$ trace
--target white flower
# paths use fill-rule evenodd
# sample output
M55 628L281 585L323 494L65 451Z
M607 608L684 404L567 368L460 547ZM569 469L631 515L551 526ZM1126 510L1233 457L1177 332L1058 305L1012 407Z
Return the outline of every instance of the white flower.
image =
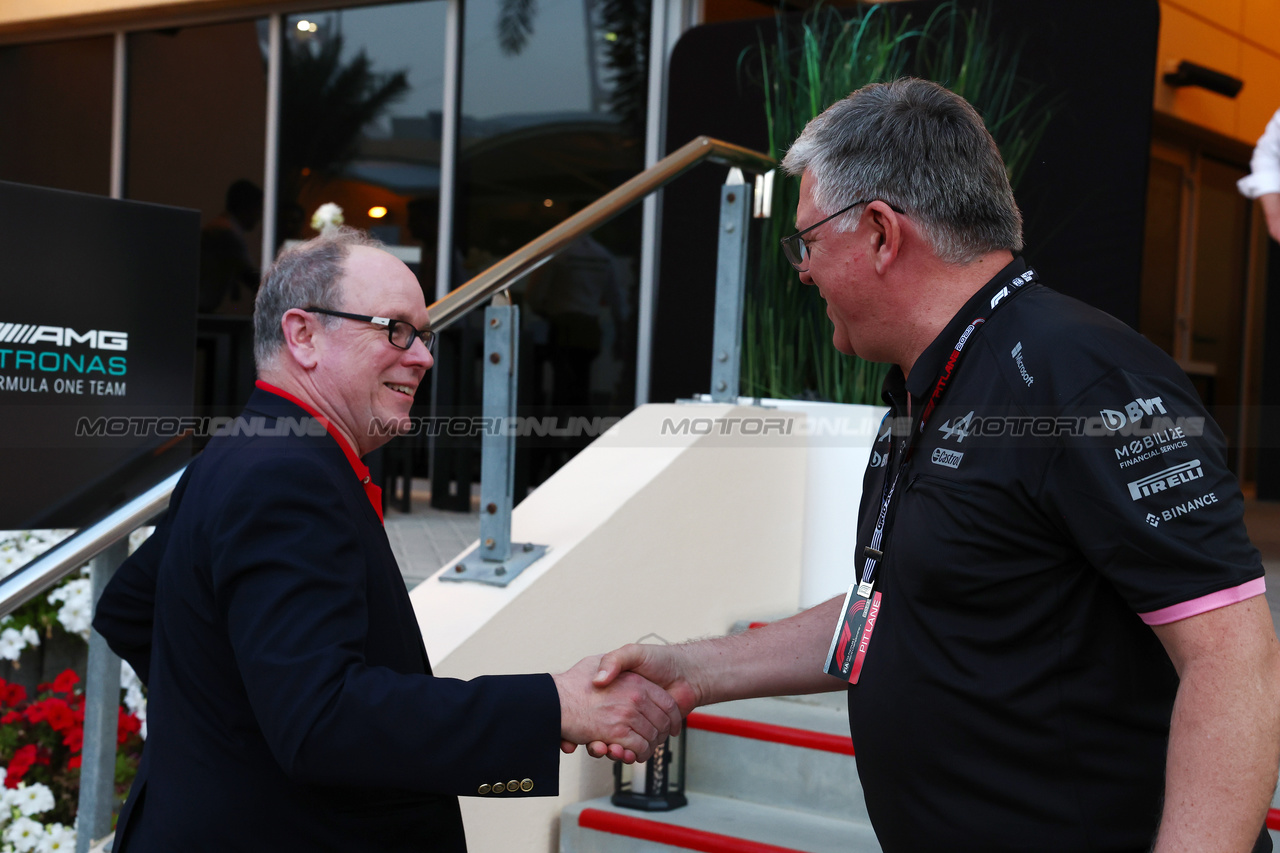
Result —
M312 216L311 223L312 228L323 233L344 223L343 211L339 205L330 202L320 205Z
M92 619L91 582L88 578L78 578L67 582L50 593L47 600L51 604L64 602L57 615L58 620L68 632L78 634L87 640Z
M41 783L33 783L29 785L20 783L13 805L17 806L23 816L30 817L47 811L53 808L55 804L53 793L47 786Z
M128 541L128 551L131 554L147 540L155 530L155 526L144 526L133 531L130 535Z
M67 853L74 850L76 845L76 834L75 830L60 823L55 823L45 828L45 833L38 842L37 853Z
M51 548L76 531L68 529L50 530L0 531L0 577L10 574Z
M39 635L32 626L28 625L21 628L21 638L30 646L36 646L40 645L40 639Z
M11 627L0 630L0 659L16 661L20 658L22 652L28 645L21 632Z
M20 795L20 789L0 788L0 830L2 830L4 825L15 815L14 810L17 804L17 799ZM0 769L0 777L7 775L7 767Z
M27 817L19 817L4 831L3 838L14 845L15 850L22 853L33 850L45 834L43 826L38 822Z

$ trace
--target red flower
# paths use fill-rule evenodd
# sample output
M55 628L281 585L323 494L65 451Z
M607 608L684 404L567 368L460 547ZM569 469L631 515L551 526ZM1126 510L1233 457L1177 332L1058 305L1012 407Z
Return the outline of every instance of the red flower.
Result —
M64 700L56 698L50 698L43 703L45 711L45 717L51 728L58 732L64 732L74 724L74 714Z
M31 723L36 723L43 722L46 717L45 702L36 702L28 706L24 713L27 720Z
M63 740L64 745L73 753L77 753L81 751L83 746L83 727L76 726L67 731L64 735Z
M20 722L23 718L22 712L16 711L9 711L0 718L0 724L6 725L16 722Z
M51 764L51 751L45 747L38 747L36 752L35 763L40 765L47 766Z
M8 766L5 782L5 786L9 788L16 788L25 774L37 760L37 747L33 744L28 744L18 748Z
M60 693L69 693L72 689L79 681L77 674L71 669L66 669L56 677L52 684L52 691Z
M127 740L130 735L140 732L141 724L137 717L131 713L126 713L122 707L118 712L118 744L122 744Z
M4 700L5 704L11 705L15 706L27 700L27 694L25 689L22 685L16 684L9 684L6 689Z
M69 759L68 764L68 769L77 769L81 767L82 763L82 758L79 754Z

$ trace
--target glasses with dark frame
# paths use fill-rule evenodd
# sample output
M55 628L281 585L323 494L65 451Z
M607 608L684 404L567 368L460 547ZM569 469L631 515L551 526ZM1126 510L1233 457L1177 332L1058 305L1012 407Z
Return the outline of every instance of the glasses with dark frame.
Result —
M419 330L408 322L391 318L349 313L314 307L302 309L309 312L369 323L386 327L389 341L393 346L405 350L410 349L415 338L421 341L430 352L434 342L435 334L432 330Z
M808 268L809 253L807 245L804 239L804 235L811 231L858 206L878 200L872 197L858 200L814 224L781 240L784 254L791 265L799 272L806 272ZM900 214L904 214L903 210L894 205L890 204L890 208Z

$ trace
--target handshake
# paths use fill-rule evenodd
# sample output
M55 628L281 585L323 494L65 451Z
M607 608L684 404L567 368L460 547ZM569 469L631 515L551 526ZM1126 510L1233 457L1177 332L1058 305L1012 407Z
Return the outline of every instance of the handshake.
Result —
M567 755L584 743L591 755L628 763L647 760L655 748L669 736L679 734L684 716L701 703L698 693L685 676L680 646L631 645L606 654L587 657L565 672L552 675L559 693L561 708L561 748Z

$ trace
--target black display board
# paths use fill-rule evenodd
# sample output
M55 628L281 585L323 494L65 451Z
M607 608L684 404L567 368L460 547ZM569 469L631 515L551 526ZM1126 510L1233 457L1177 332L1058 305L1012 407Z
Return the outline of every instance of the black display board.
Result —
M1105 0L984 0L960 4L990 9L992 32L1011 41L1024 40L1023 74L1057 100L1051 124L1016 193L1025 221L1026 257L1051 287L1103 309L1134 327L1137 323L1159 9L1157 0L1116 3ZM661 252L649 399L665 402L709 391L719 191L727 169L704 164L664 190ZM744 50L773 41L773 19L707 25L689 30L675 46L670 63L666 152L672 151L702 133L761 151L767 143L761 91L739 69ZM906 0L883 7L922 22L939 3L934 0Z
M0 528L84 527L165 477L190 458L188 434L193 394L196 285L198 275L199 213L192 211L0 182L0 423L0 456L4 464L4 488L0 490Z

